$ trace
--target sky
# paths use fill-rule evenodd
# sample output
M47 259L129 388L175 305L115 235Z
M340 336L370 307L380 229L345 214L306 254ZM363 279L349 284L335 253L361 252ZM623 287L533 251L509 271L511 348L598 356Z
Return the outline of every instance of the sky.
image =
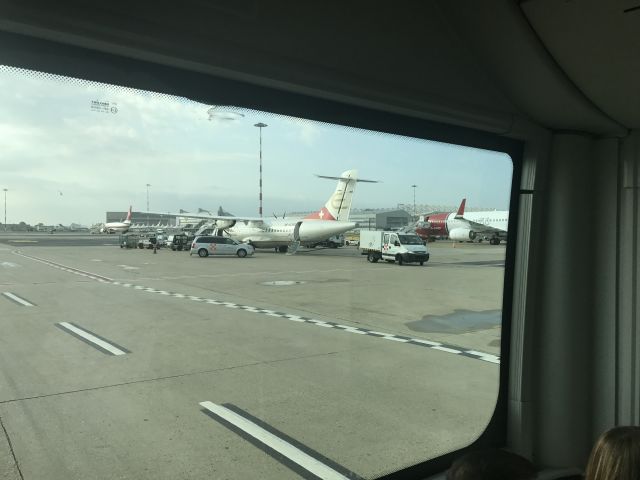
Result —
M400 203L413 204L414 185L417 204L456 205L466 196L468 207L508 210L513 167L507 154L435 142L367 131L264 113L201 104L187 99L0 66L0 189L7 188L7 223L81 224L90 225L105 221L105 211L146 210L148 187L150 212L196 211L200 207L214 212L220 206L236 215L258 215L259 153L259 129L253 125L263 121L262 138L264 215L316 210L324 204L335 188L335 182L316 178L314 174L336 176L346 170L357 168L359 178L378 180L378 184L358 183L352 208L394 208Z

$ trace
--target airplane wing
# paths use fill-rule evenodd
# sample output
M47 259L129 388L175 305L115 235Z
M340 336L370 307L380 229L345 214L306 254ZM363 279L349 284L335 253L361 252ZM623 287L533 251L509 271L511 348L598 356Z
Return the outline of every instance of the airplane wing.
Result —
M469 228L478 233L488 233L486 232L495 233L506 233L506 230L501 229L475 222L466 218L462 217L462 221L463 220L468 223Z
M455 215L455 219L462 220L468 224L469 228L473 230L478 233L490 233L505 234L506 230L501 229L497 228L477 222L465 217L466 198L463 198L461 203Z
M220 220L242 222L263 222L264 218L260 217L242 216L213 215L204 212L198 213L167 213L165 212L161 215L168 216L173 216L198 219L215 221ZM150 214L154 214L153 212L149 212Z

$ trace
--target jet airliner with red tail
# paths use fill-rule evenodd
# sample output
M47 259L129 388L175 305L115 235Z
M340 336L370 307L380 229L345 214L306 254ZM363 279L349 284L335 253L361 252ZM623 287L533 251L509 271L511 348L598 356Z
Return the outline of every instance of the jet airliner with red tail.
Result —
M435 237L447 237L455 241L481 241L487 238L492 245L497 245L507 238L507 231L509 211L491 211L465 212L466 199L463 199L457 211L448 213L437 213L425 215L423 219L416 225L416 233L424 239L431 239Z
M131 222L132 208L130 205L126 219L122 222L113 222L105 223L100 231L104 233L125 233L131 228Z

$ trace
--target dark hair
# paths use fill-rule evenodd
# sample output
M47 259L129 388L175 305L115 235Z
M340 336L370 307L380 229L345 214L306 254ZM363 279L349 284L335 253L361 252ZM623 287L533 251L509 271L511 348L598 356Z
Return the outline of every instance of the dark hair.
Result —
M602 434L592 449L587 466L585 480L637 480L640 476L640 427L634 426L614 427Z
M485 449L468 453L453 462L447 473L446 480L532 480L536 474L535 466L528 460L516 454L498 449Z

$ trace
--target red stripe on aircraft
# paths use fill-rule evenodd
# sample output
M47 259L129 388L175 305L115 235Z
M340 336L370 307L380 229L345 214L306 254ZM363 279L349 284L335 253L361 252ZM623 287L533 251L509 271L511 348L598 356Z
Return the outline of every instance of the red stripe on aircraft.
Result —
M327 207L321 207L323 208L319 211L308 215L303 219L308 219L329 220L336 220L326 208Z

